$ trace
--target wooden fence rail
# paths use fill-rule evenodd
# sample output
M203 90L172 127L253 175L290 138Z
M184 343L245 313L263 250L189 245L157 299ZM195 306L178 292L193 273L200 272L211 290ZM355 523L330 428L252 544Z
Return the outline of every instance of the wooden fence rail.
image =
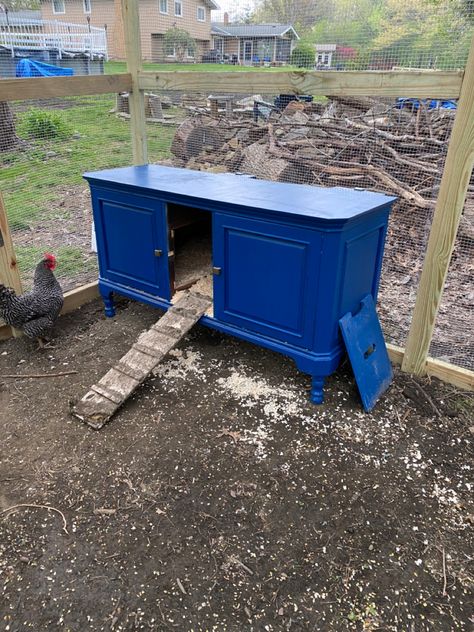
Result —
M322 71L295 70L287 72L282 71L224 72L165 71L157 73L140 71L139 76L139 87L144 90L179 90L188 92L271 94L285 93L336 96L410 97L440 99L453 99L459 97L463 78L463 72L457 71Z

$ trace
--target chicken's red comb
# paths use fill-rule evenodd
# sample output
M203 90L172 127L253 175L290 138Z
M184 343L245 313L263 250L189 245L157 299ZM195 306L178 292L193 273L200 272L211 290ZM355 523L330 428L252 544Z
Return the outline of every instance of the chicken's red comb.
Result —
M51 263L55 263L56 262L56 258L54 254L48 253L44 253L44 259L50 261Z

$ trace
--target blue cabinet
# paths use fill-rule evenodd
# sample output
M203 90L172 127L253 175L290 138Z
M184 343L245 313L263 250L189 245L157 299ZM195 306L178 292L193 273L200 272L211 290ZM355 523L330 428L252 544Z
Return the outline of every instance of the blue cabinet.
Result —
M119 193L98 187L93 190L92 196L94 211L94 219L97 241L101 245L98 249L99 265L102 277L118 285L129 287L155 297L170 298L170 289L167 256L167 234L165 208L164 204L148 197L130 194L126 197Z
M331 189L255 180L232 174L211 174L181 169L149 165L85 174L91 188L99 261L99 286L109 317L114 314L112 296L115 292L167 309L178 289L189 286L203 274L212 274L213 314L202 318L200 323L290 356L299 368L312 376L311 398L316 403L322 402L324 378L338 367L343 351L338 325L339 318L348 311L357 312L363 297L370 292L376 301L389 212L394 198L376 193L338 188ZM212 250L206 256L195 245L206 242L202 235L207 229Z
M309 230L272 222L216 213L214 220L214 263L220 270L214 281L214 314L217 319L266 336L270 338L310 349L312 345L316 302L315 282L317 284L321 242L321 235Z

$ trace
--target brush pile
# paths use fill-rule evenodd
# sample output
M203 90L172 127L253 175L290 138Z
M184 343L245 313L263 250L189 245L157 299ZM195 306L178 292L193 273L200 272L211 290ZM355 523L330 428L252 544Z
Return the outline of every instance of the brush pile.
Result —
M212 118L205 114L196 114L186 119L177 131L172 148L177 164L199 170L240 172L276 181L335 186L364 187L391 193L413 206L420 208L431 208L439 183L455 113L450 110L430 110L423 104L415 110L395 108L394 103L384 103L370 98L346 98L333 98L324 104L293 101L282 111L271 110L267 120L255 122L245 112L233 118Z
M267 103L255 107L252 97L236 102L233 117L212 118L204 103L186 109L191 113L177 130L171 148L174 165L217 173L224 172L244 173L275 181L369 189L395 195L398 199L392 211L384 259L379 309L388 339L402 345L409 328L425 251L455 115L454 110L430 109L422 103L400 109L393 101L358 97L330 98L324 103L290 102L284 110L278 110ZM466 335L472 316L472 256L474 249L474 188L471 182L437 324L432 350L437 356L471 368L474 360ZM255 120L256 109L261 115Z

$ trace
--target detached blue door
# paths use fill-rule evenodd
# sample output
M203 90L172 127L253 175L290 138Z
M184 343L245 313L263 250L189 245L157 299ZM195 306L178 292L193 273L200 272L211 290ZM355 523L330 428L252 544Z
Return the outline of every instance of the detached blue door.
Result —
M170 289L168 264L167 234L165 204L149 198L110 190L104 191L92 187L92 191L96 233L98 244L100 275L109 281L133 288L151 295L166 299L170 299Z
M213 244L213 262L218 274L214 276L214 314L217 319L266 336L273 339L295 344L300 347L313 348L318 275L318 263L322 238L315 232L296 227L217 213L214 217Z

